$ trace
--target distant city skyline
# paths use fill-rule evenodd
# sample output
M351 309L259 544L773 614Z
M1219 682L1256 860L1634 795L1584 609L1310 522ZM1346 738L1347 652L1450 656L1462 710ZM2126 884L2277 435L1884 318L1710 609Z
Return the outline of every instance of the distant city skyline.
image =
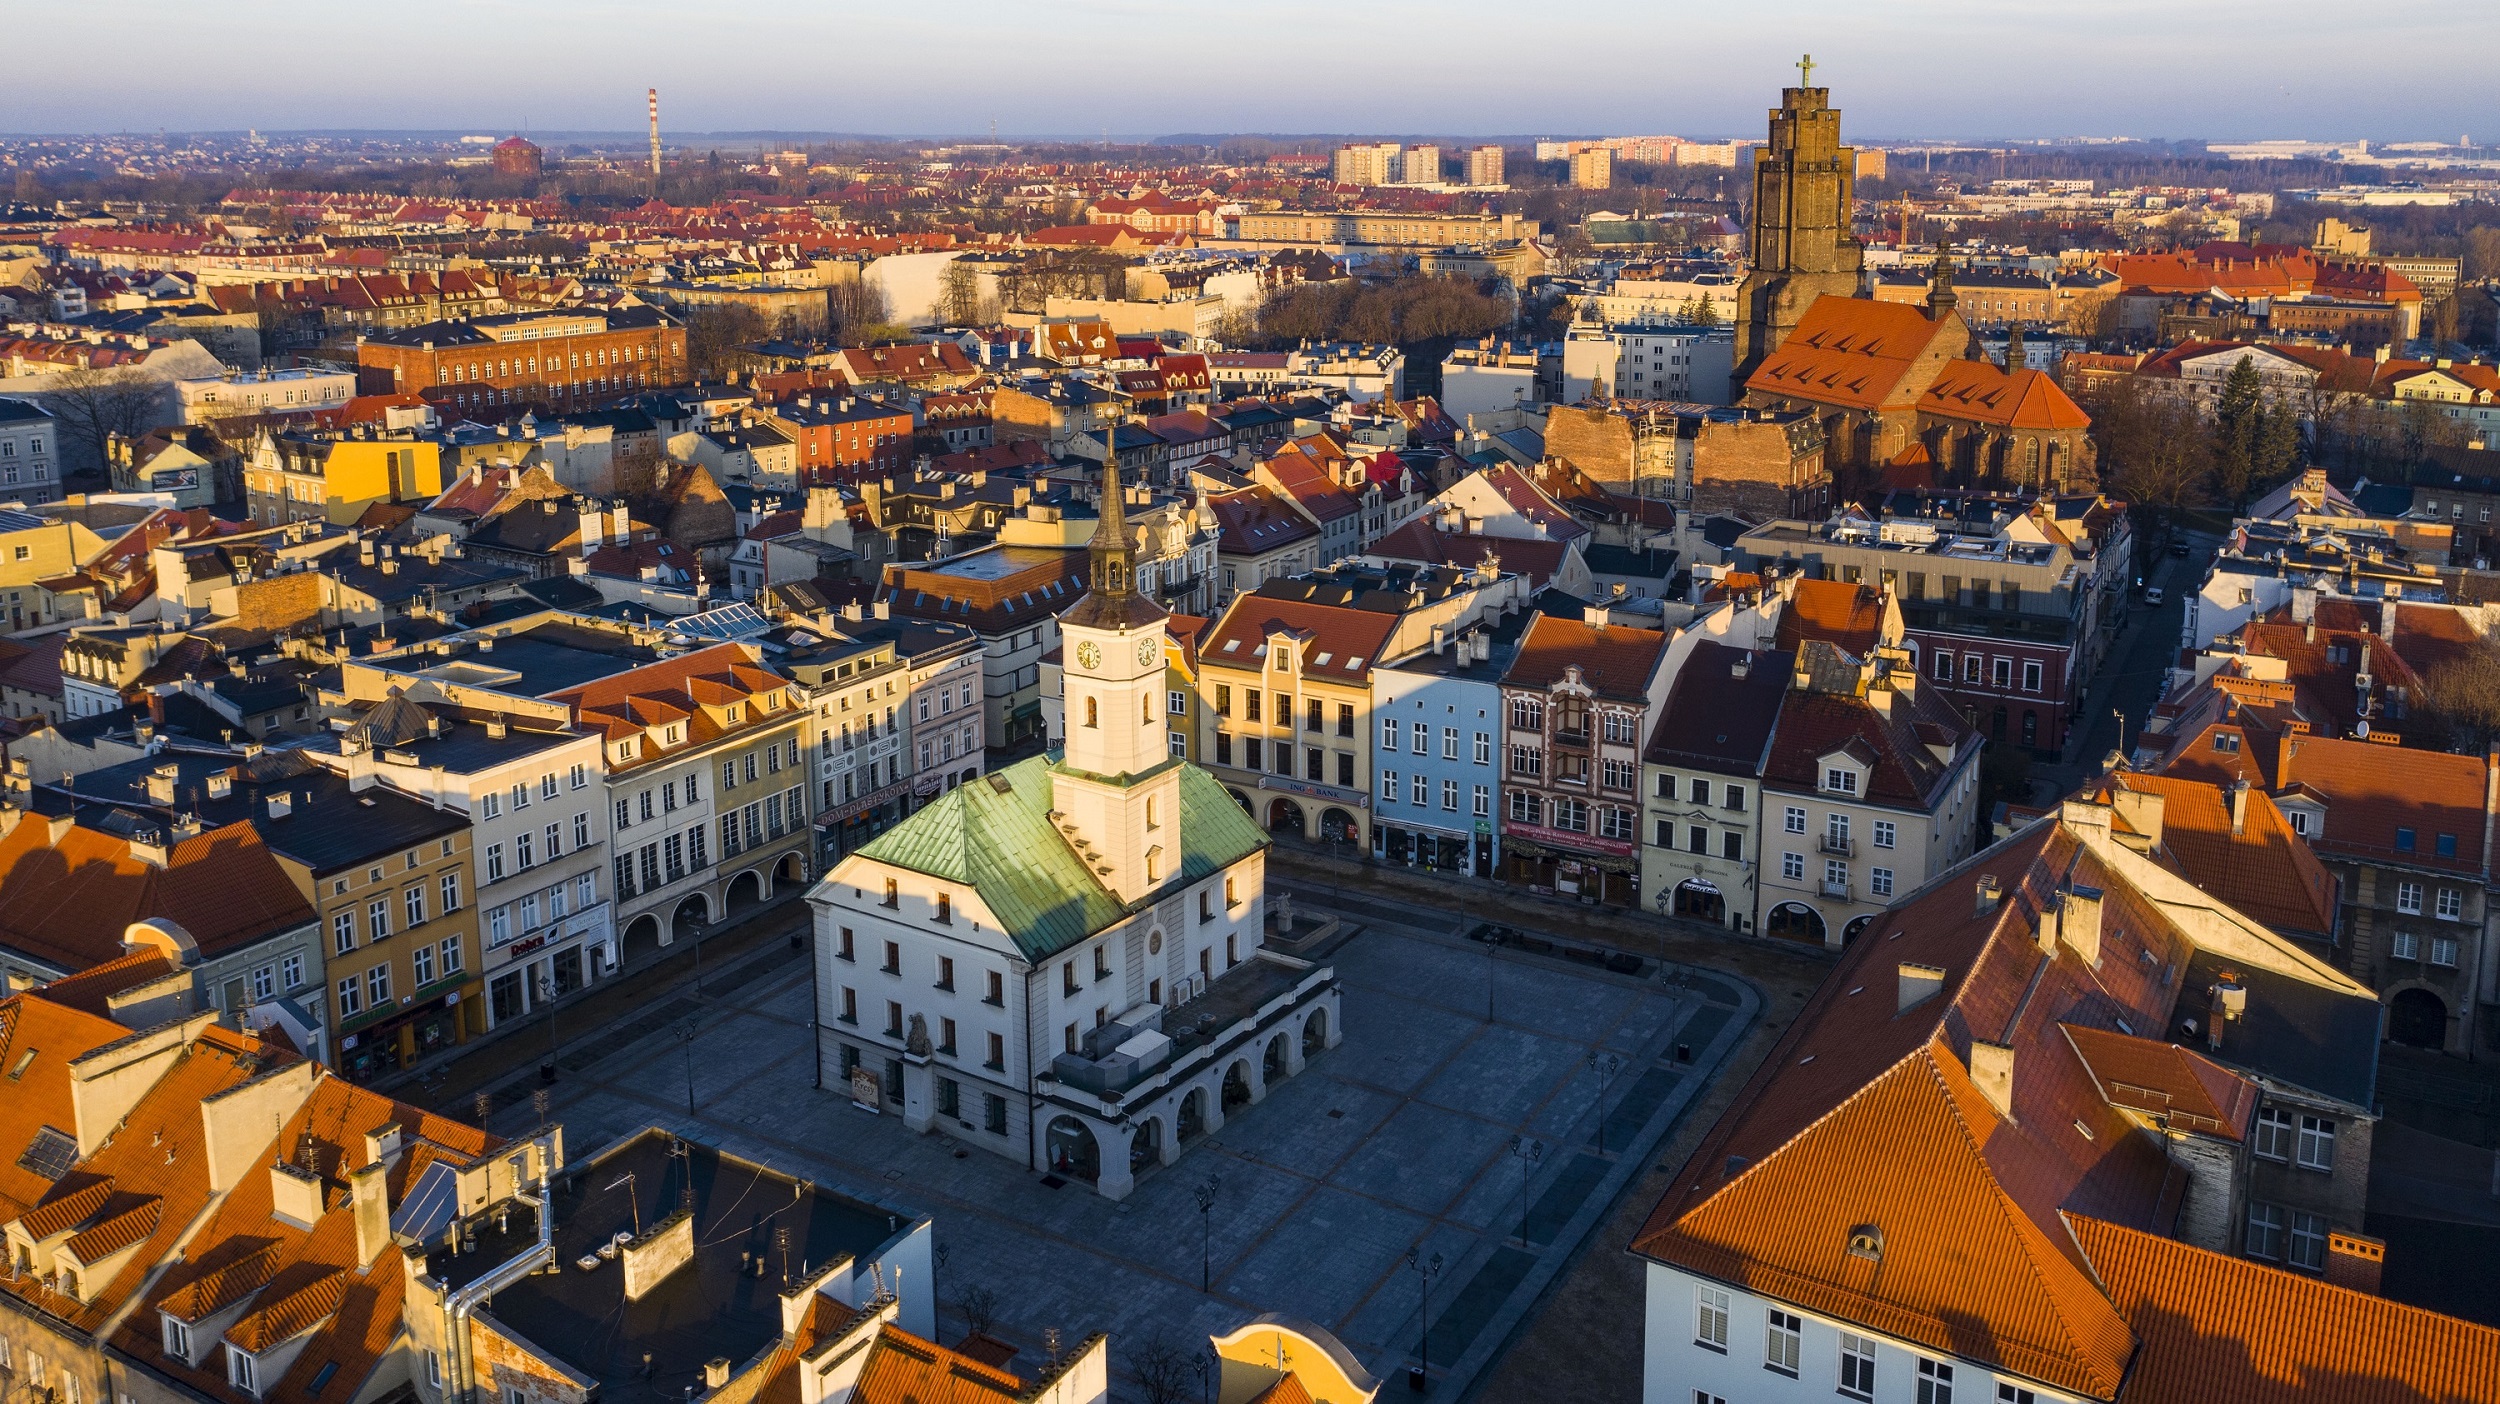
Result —
M689 133L823 132L916 137L1062 138L1244 132L1467 136L1620 133L1752 136L1807 50L1858 140L2030 139L2124 134L2153 139L2500 140L2500 113L2481 80L2424 81L2433 54L2486 52L2500 36L2500 9L2374 10L2360 23L2348 6L2305 0L2203 9L2137 0L2090 0L2053 11L1972 0L1898 0L1880 7L1802 0L1733 7L1598 0L1538 16L1483 0L1399 1L1359 11L1296 0L1246 13L1177 12L1128 0L1070 0L1047 13L994 0L961 0L936 21L927 10L840 13L796 0L758 0L723 18L649 0L591 0L524 6L453 0L412 23L406 11L264 0L245 24L201 23L202 6L170 0L118 0L107 20L96 6L35 6L12 18L18 52L93 55L149 35L182 34L181 83L104 83L90 63L23 64L0 99L0 132L19 134L321 130L639 132L645 87L661 88L663 128Z

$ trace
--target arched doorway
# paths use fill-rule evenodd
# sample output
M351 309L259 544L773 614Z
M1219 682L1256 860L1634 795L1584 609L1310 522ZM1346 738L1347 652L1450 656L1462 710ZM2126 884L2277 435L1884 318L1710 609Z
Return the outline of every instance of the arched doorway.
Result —
M653 956L659 948L661 926L657 916L646 912L632 921L627 927L623 936L620 964L637 968Z
M698 928L709 922L710 917L709 898L703 893L692 893L679 902L671 917L670 930L672 943L693 938L698 934Z
M1265 1082L1271 1085L1282 1081L1290 1075L1287 1035L1280 1032L1268 1041L1262 1057L1262 1075Z
M1673 889L1672 898L1673 914L1678 917L1719 924L1725 921L1725 901L1723 893L1713 884L1702 878L1693 878L1680 883Z
M1315 1010L1305 1024L1302 1035L1302 1048L1305 1059L1325 1049L1328 1032L1328 1011L1324 1007Z
M2419 987L2398 991L2390 1001L2386 1035L2390 1040L2410 1046L2433 1049L2444 1048L2447 1036L2448 1012L2445 1002L2433 991Z
M1337 840L1351 843L1359 840L1360 832L1358 823L1350 813L1339 808L1331 807L1325 809L1321 818L1322 836L1323 840Z
M756 870L751 869L740 873L731 880L724 897L724 906L727 918L733 919L761 904L763 898L761 877Z
M1046 1128L1046 1163L1052 1173L1079 1179L1091 1183L1098 1180L1100 1171L1100 1149L1092 1131L1084 1122L1074 1116L1062 1115L1053 1119Z
M1875 914L1866 914L1858 917L1847 923L1842 934L1842 943L1844 948L1860 937L1875 920Z
M1248 1080L1248 1065L1246 1061L1236 1061L1226 1071L1221 1089L1221 1105L1227 1113L1250 1102L1251 1098Z
M1247 794L1238 789L1229 789L1227 791L1244 810L1255 818L1257 811L1254 803Z
M1825 925L1821 916L1812 906L1798 902L1784 902L1774 906L1764 927L1765 935L1821 945L1825 943Z
M775 866L773 873L773 888L776 893L782 892L787 885L805 885L808 875L808 865L804 856L795 852L784 855Z
M1301 835L1304 831L1304 817L1298 805L1288 799L1278 798L1271 802L1268 809L1267 826L1271 832Z
M1205 1132L1206 1092L1202 1087L1191 1091L1182 1098L1177 1115L1177 1142L1183 1145L1189 1144Z
M1130 1139L1129 1166L1132 1174L1160 1161L1161 1135L1161 1123L1159 1118L1149 1118L1135 1126Z

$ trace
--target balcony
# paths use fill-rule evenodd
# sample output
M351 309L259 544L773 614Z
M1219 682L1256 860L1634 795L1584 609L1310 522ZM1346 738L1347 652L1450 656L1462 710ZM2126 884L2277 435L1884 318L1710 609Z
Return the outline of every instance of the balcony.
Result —
M1845 858L1854 858L1854 841L1847 837L1835 836L1827 833L1818 840L1818 848L1821 854Z
M1846 902L1852 900L1851 883L1845 879L1837 881L1826 879L1820 883L1821 894L1826 897Z
M1591 734L1587 729L1567 730L1557 728L1552 734L1552 742L1558 746L1584 750L1591 746Z

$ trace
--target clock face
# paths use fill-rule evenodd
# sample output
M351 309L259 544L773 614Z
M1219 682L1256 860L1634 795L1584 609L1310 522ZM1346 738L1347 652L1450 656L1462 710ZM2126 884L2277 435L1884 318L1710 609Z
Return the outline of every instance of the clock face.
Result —
M1100 650L1095 643L1089 641L1080 644L1077 650L1076 657L1081 667L1092 669L1099 666L1101 659Z
M1153 639L1142 639L1137 646L1137 657L1140 667L1149 667L1155 663L1159 651Z

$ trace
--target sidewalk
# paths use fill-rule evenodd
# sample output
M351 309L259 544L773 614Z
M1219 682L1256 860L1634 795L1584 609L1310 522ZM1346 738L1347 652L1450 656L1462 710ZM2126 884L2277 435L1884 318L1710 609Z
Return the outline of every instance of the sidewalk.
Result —
M1467 924L1491 920L1530 929L1566 933L1658 960L1727 970L1750 977L1768 990L1811 989L1829 970L1837 955L1814 946L1738 934L1713 924L1535 894L1492 880L1377 862L1349 851L1340 859L1299 839L1279 836L1271 852L1269 898L1281 891L1325 905L1339 897L1408 900L1434 909L1456 910Z
M626 1017L646 1009L683 984L690 987L699 957L705 987L734 985L750 977L749 967L791 958L786 938L808 931L808 908L802 899L793 896L759 907L704 938L697 946L666 950L660 958L586 989L551 1007L559 1058ZM524 1077L528 1088L538 1086L538 1066L549 1057L549 1010L542 1009L373 1083L372 1088L445 1115L475 1120L477 1094L490 1093L496 1107L527 1096L526 1088L502 1085Z

